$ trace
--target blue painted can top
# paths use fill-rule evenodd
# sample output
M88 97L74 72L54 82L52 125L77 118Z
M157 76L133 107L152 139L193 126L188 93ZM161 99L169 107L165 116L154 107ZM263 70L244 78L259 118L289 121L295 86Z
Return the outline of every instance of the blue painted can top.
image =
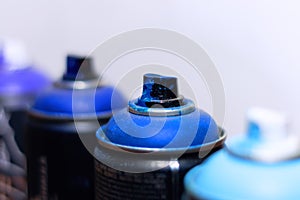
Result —
M69 119L72 118L91 118L95 117L100 118L106 118L110 117L112 113L112 109L119 109L125 106L125 100L121 93L110 86L102 86L98 84L98 78L94 71L92 64L92 59L88 57L84 57L73 55L69 55L66 59L66 70L61 79L55 83L51 88L40 95L36 100L30 111L31 113L42 117L58 119L65 118ZM118 99L118 101L112 105L112 98Z
M248 131L247 135L236 137L227 143L227 148L220 151L214 154L206 160L203 164L192 169L186 176L184 181L186 192L189 196L195 199L230 199L234 200L247 199L263 200L268 199L276 200L283 199L299 199L300 195L299 185L300 183L300 176L299 139L293 134L288 134L285 118L280 114L265 109L255 108L248 111Z
M12 40L3 40L0 46L0 98L3 104L9 103L10 100L16 101L18 98L20 104L29 103L23 100L29 96L33 96L42 91L46 87L50 85L50 80L43 74L34 68L29 60L24 47L20 42Z
M206 112L195 107L194 103L190 100L178 94L177 77L163 76L155 74L145 74L142 95L137 99L130 101L127 108L115 113L106 126L101 129L97 132L98 139L106 142L131 148L141 148L178 149L183 148L198 147L204 144L212 143L219 141L220 137L218 127L213 118Z

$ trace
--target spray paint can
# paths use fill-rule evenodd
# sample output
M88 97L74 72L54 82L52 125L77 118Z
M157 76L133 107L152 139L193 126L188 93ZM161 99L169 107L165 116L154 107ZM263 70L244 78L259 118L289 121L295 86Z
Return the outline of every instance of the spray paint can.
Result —
M183 178L185 174L189 169L202 162L205 157L221 148L225 138L224 132L220 130L210 115L199 109L197 109L192 101L178 94L177 87L177 78L152 74L144 74L143 92L141 97L135 100L130 101L127 108L115 113L108 123L97 131L98 145L95 150L95 155L96 199L112 199L116 200L125 199L180 199L183 188ZM203 157L199 158L199 153L203 153Z
M20 42L16 40L8 39L0 40L0 87L0 103L4 108L9 118L9 122L13 129L15 133L16 141L18 145L22 152L24 152L24 130L26 114L27 109L30 107L34 100L37 95L48 86L50 85L49 79L43 74L34 68L31 64L26 53L24 45Z
M299 187L300 181L300 158L299 139L295 134L287 132L287 125L285 117L281 114L276 112L260 108L253 108L247 113L248 123L248 134L236 137L228 142L225 148L210 157L203 164L192 169L186 176L184 182L187 195L187 199L199 200L200 199L230 199L234 200L245 199L254 199L258 200L271 199L299 199L300 195Z
M50 84L49 79L44 75L34 68L28 58L25 48L21 41L5 38L1 38L0 41L0 108L0 147L0 168L1 180L0 199L25 199L27 190L26 175L26 163L24 154L24 129L26 116L26 112L38 94Z
M67 69L61 80L55 83L52 89L49 90L39 96L30 110L26 136L27 145L28 187L29 199L94 199L94 172L93 157L81 142L79 135L80 134L88 140L95 143L95 133L99 126L107 122L111 115L111 98L114 91L112 87L98 85L98 79L92 68L92 59L75 56L67 56ZM124 101L120 93L119 95L119 107L124 106ZM97 118L96 123L92 118L96 114ZM95 144L89 144L93 149ZM76 99L71 97L76 94ZM89 103L95 100L95 104ZM76 119L77 125L74 124ZM73 114L76 110L76 115Z

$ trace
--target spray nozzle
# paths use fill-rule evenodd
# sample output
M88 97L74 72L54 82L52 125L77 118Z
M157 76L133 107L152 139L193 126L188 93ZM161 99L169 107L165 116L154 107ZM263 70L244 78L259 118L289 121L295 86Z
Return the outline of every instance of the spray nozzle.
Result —
M138 99L138 105L143 106L150 107L156 104L157 104L166 108L169 107L176 107L181 105L183 98L183 97L178 95L178 93L177 78L175 77L158 75L156 74L151 74L149 73L144 75L142 96Z
M93 70L92 63L92 59L88 57L83 57L71 55L68 55L66 61L66 71L64 75L63 76L63 80L68 81L76 81L74 80L84 81L94 79L96 78L96 76Z

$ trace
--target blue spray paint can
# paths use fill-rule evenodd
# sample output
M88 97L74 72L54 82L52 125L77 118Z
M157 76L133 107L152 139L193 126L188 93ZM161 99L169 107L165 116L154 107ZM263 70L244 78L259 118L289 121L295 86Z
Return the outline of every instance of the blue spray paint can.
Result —
M0 112L0 125L1 129L0 134L0 174L1 184L0 199L25 199L27 190L26 175L26 163L24 154L24 139L26 115L28 109L38 94L50 84L49 79L35 68L29 60L24 45L19 41L5 38L0 39Z
M24 152L24 132L26 113L27 110L31 105L38 94L50 85L50 80L43 74L34 68L30 63L24 47L21 42L6 39L2 41L2 46L0 43L0 105L2 105L9 116L10 125L11 125L15 133L16 141L20 149Z
M183 178L186 172L194 166L200 163L209 155L222 147L225 137L224 132L220 130L214 120L205 112L195 107L194 103L190 100L178 95L177 86L177 78L152 74L144 74L143 92L140 98L130 101L127 108L115 113L108 123L97 131L98 145L95 150L95 155L96 199L112 199L116 200L127 199L180 199L183 188ZM198 157L201 152L206 154L200 158Z
M299 199L300 195L299 185L300 183L300 159L299 138L294 134L288 133L286 119L282 114L269 110L258 108L254 108L248 111L248 131L247 135L236 137L227 143L226 148L213 155L200 166L193 168L186 176L184 181L187 197L186 199L230 199L234 200L247 199L263 200L268 199L276 200L283 199Z
M26 136L27 146L28 186L29 199L94 199L94 172L93 157L88 151L79 138L83 137L91 143L88 145L94 147L96 141L95 132L100 126L108 121L111 115L111 102L112 94L119 96L119 107L124 106L124 101L120 93L118 93L111 87L98 85L98 78L93 70L91 58L87 58L75 56L67 56L67 69L61 80L55 83L52 88L39 96L30 110ZM96 114L97 120L92 120ZM71 97L76 94L76 98ZM90 103L91 101L96 103Z

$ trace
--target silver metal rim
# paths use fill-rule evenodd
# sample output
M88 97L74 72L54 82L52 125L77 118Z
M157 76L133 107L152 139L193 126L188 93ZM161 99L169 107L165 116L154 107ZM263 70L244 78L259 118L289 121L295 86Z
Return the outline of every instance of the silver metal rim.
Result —
M91 89L95 88L99 86L98 80L96 79L92 79L94 80L84 81L58 81L54 83L54 86L61 88L70 89L82 90L85 89Z
M227 136L225 132L222 128L219 128L219 138L215 141L203 144L190 147L176 148L154 148L136 147L117 144L109 141L106 137L104 133L105 132L100 131L98 132L100 136L100 138L98 138L98 141L99 145L115 151L120 151L120 149L131 152L140 153L150 153L171 154L183 152L188 153L193 153L201 151L210 151L215 148L217 147L221 147L224 143Z
M34 109L32 109L28 112L29 116L36 118L39 118L49 120L71 120L73 121L74 119L79 120L85 120L94 119L96 115L97 119L107 119L112 117L112 113L111 111L99 113L79 114L73 114L75 115L69 114L65 114L57 113L59 114L51 113L44 113Z
M184 99L183 101L184 105L176 107L166 108L149 108L145 109L145 107L140 106L136 104L136 100L130 101L128 107L128 111L134 114L149 116L175 116L187 114L192 112L195 111L195 107L194 102L188 99Z

